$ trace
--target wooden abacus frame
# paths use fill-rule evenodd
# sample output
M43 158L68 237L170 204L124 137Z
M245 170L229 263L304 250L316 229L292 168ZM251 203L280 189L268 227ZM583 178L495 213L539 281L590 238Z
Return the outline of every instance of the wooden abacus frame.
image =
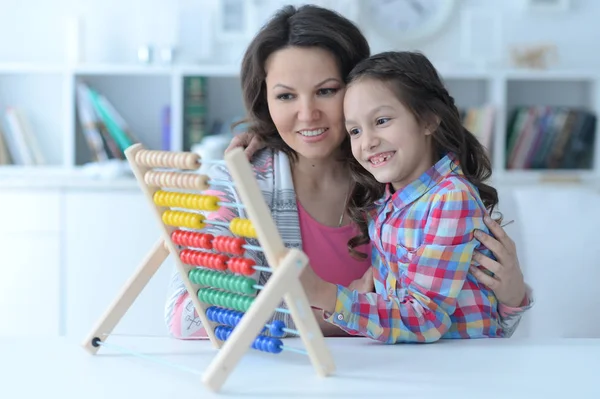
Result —
M225 154L225 161L243 205L254 228L268 263L273 271L269 279L226 341L219 341L215 334L215 324L206 315L207 305L199 300L197 293L202 286L194 284L188 279L188 272L195 267L183 263L180 259L178 248L170 237L175 228L164 223L161 216L167 208L156 205L152 197L161 187L146 183L146 173L154 168L175 169L193 171L200 167L200 156L190 152L174 152L147 150L140 144L134 144L124 151L135 176L158 219L162 236L144 259L85 339L82 345L90 354L96 354L101 344L110 334L156 272L170 254L174 255L175 265L211 342L219 351L202 378L203 384L213 391L219 391L239 361L247 351L283 298L299 333L311 362L318 375L324 377L333 373L335 369L334 362L299 279L300 274L308 262L307 256L300 250L286 249L262 195L251 167L242 149L238 148ZM189 174L187 181L184 188L196 191L205 191L207 177L197 174Z

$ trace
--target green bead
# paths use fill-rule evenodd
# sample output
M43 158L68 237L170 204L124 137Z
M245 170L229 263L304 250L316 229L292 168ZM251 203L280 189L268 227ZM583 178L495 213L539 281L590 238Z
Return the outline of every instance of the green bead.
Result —
M217 305L217 296L215 291L211 289L209 290L208 291L209 295L208 296L208 302L212 304L213 305Z
M191 269L188 273L188 278L192 283L197 284L196 279L196 269Z
M228 295L227 296L225 292L222 293L226 295L222 295L222 307L230 308L230 299Z
M235 292L236 290L236 284L238 277L239 276L230 275L228 281L228 285L227 290Z
M231 290L235 292L240 293L242 292L240 288L241 288L240 281L240 276L236 276L236 279L232 281L232 285Z
M196 279L198 284L205 285L206 285L206 275L204 270L200 269L198 269L196 275L195 273L195 277Z
M226 290L228 286L229 275L221 274L219 277L219 281L218 283L220 288Z
M222 289L224 288L224 282L226 275L225 275L221 273L217 273L214 277L214 283L215 287Z
M242 310L244 307L244 297L236 294L235 299L235 310L242 311Z
M254 287L254 280L250 278L244 278L241 282L241 291L246 294L250 295L255 293L257 291Z
M246 297L244 307L242 311L246 312L247 311L248 311L252 304L253 300L253 298L251 297Z
M209 286L209 287L213 287L215 286L214 281L214 275L212 271L208 271L207 269L207 272L205 276L204 277L205 284Z

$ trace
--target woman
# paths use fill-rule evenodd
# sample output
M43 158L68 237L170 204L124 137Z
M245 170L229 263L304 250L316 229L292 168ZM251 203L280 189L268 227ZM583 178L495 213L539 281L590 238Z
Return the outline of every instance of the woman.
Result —
M350 254L348 242L358 233L345 210L352 186L348 162L352 155L344 125L343 108L344 81L348 73L357 63L370 55L370 49L366 39L352 22L329 10L313 6L293 7L288 5L278 12L258 33L250 44L243 59L241 76L243 96L248 113L249 137L256 137L260 147L266 146L252 155L252 164L272 216L287 247L301 249L308 255L312 269L324 280L346 286L359 282L370 266L370 258L355 258ZM530 303L512 240L493 222L488 226L497 239L485 235L479 239L496 255L496 262L479 254L477 260L495 274L494 279L483 273L477 273L477 278L493 290L501 304L502 325L507 337L513 333L523 312L529 308ZM193 338L205 335L183 284L175 272L166 309L166 322L172 335L181 338ZM231 186L215 188L214 194L229 202L240 202ZM239 215L244 217L243 210L228 208L211 216L219 220L228 220ZM209 174L213 181L232 181L225 167L214 167ZM317 317L325 335L342 335L342 330ZM217 225L209 225L206 232L216 235L231 235L230 231ZM245 253L259 264L266 264L261 251L249 251ZM275 313L272 318L282 320L293 329L293 324L286 313ZM268 279L270 273L260 272L258 278L261 285ZM369 245L352 248L370 255ZM242 140L233 142L232 146L245 144Z

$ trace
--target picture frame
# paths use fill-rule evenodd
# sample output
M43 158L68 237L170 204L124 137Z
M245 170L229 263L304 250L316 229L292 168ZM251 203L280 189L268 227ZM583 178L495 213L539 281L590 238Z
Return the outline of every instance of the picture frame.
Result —
M238 41L247 39L253 35L254 31L254 17L255 13L253 1L243 0L216 0L215 21L215 34L218 39L224 41Z
M503 21L500 14L491 10L483 9L467 9L460 12L460 26L461 42L460 51L462 59L474 64L475 67L486 67L501 64L503 60Z

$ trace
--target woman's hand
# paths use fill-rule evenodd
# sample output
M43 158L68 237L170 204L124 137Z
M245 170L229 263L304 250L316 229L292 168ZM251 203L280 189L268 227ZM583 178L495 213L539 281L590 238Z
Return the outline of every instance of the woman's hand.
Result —
M229 145L226 149L225 152L232 150L233 148L240 147L245 148L244 152L249 161L255 153L265 147L264 143L255 135L251 133L247 132L243 132L235 136L234 136Z
M494 277L490 276L480 269L471 266L471 271L478 280L492 290L493 290L500 303L510 307L520 307L525 298L526 294L526 287L524 279L517 255L515 243L506 233L502 227L488 216L483 220L495 238L491 237L478 229L475 234L477 239L495 254L496 261L478 252L474 253L474 258L480 265L494 274Z
M349 290L357 291L361 293L375 292L374 286L373 271L373 267L369 267L360 279L352 281L348 287Z

